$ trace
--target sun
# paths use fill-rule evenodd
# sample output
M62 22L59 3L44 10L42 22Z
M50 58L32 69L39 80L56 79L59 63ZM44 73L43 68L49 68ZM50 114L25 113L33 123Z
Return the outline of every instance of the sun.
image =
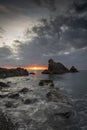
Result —
M47 66L29 66L25 67L27 70L44 70L48 69Z

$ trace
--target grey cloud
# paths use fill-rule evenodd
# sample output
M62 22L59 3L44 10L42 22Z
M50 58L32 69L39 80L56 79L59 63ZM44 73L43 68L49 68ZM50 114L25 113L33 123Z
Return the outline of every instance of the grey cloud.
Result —
M10 48L9 48L6 46L2 47L0 47L0 58L4 58L5 59L11 55L12 54Z

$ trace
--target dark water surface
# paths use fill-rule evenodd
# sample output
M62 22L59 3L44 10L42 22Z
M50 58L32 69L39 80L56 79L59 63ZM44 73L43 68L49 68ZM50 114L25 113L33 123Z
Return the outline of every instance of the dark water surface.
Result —
M82 71L78 73L69 73L61 75L45 75L41 74L41 71L35 71L35 75L30 75L26 77L25 76L21 77L12 77L4 79L0 79L0 81L5 83L9 83L9 87L1 89L0 92L0 110L1 112L0 117L0 121L1 125L0 126L0 130L13 130L13 126L16 130L87 130L87 71ZM53 80L54 84L54 87L51 87L49 83L49 85L40 86L39 83L40 79L49 79ZM58 100L48 100L47 96L48 92L57 92L58 96L55 98L55 96L51 97L54 99ZM14 95L14 94L18 94L20 96L12 98L10 97L9 99L9 95ZM25 88L29 90L25 93L21 93L21 91ZM25 101L29 101L26 104ZM67 115L67 111L68 113L68 118ZM58 97L60 94L60 98ZM2 117L1 115L3 115L3 119Z
M39 72L36 73L35 78L36 80L41 79L52 79L54 82L57 89L57 87L61 89L60 90L64 91L64 93L65 93L71 98L72 98L73 103L74 105L74 109L78 112L79 120L80 120L78 125L76 126L78 127L75 127L71 126L73 127L68 129L71 130L87 130L87 71L81 71L78 73L70 73L62 75L41 75L41 73Z

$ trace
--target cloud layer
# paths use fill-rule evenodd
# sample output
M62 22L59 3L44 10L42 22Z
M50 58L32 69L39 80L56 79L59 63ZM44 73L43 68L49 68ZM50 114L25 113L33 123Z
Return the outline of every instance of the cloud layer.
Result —
M0 0L1 4L0 8L0 12L3 11L7 17L9 14L9 16L17 19L17 15L21 15L28 16L31 22L34 18L37 22L38 24L33 26L32 28L29 27L26 32L21 40L19 38L15 39L13 39L13 43L16 45L14 47L15 51L9 49L5 47L1 48L0 55L1 55L3 60L2 63L3 64L9 63L6 61L10 61L9 64L13 63L14 65L43 64L47 64L47 60L50 58L61 61L68 65L70 65L74 64L80 67L86 68L87 64L87 36L86 37L87 31L87 4L86 0L81 1L81 0L71 1L73 0L56 0L52 1L48 0L32 0L26 1L22 0L16 1L18 0L12 1L14 0ZM4 32L2 28L0 28L0 32ZM37 19L38 19L40 20L38 22Z

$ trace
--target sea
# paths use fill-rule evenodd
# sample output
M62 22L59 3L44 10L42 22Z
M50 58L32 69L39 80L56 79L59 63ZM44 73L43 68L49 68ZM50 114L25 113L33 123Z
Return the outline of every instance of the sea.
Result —
M11 119L15 126L15 130L87 130L87 71L85 71L81 70L80 72L76 73L68 73L60 75L46 75L41 73L41 71L34 71L35 74L33 76L32 74L26 77L12 77L4 79L0 79L1 82L7 83L11 86L8 88L4 88L0 91L0 95L7 95L7 97L1 98L0 96L0 109L5 115ZM50 89L54 89L60 93L65 99L66 100L59 100L58 102L54 101L48 101L46 96L49 91L53 91ZM8 94L9 95L14 93L18 93L24 88L28 88L30 92L24 93L20 93L20 94L19 98L15 99L8 98ZM49 84L44 86L39 86L40 79L41 80L53 80L54 84L54 88L50 88ZM70 118L66 118L61 114L59 113L66 113L69 111L73 113ZM27 99L31 100L31 102L26 104L23 102ZM13 105L9 107L7 107L7 105L9 101Z

